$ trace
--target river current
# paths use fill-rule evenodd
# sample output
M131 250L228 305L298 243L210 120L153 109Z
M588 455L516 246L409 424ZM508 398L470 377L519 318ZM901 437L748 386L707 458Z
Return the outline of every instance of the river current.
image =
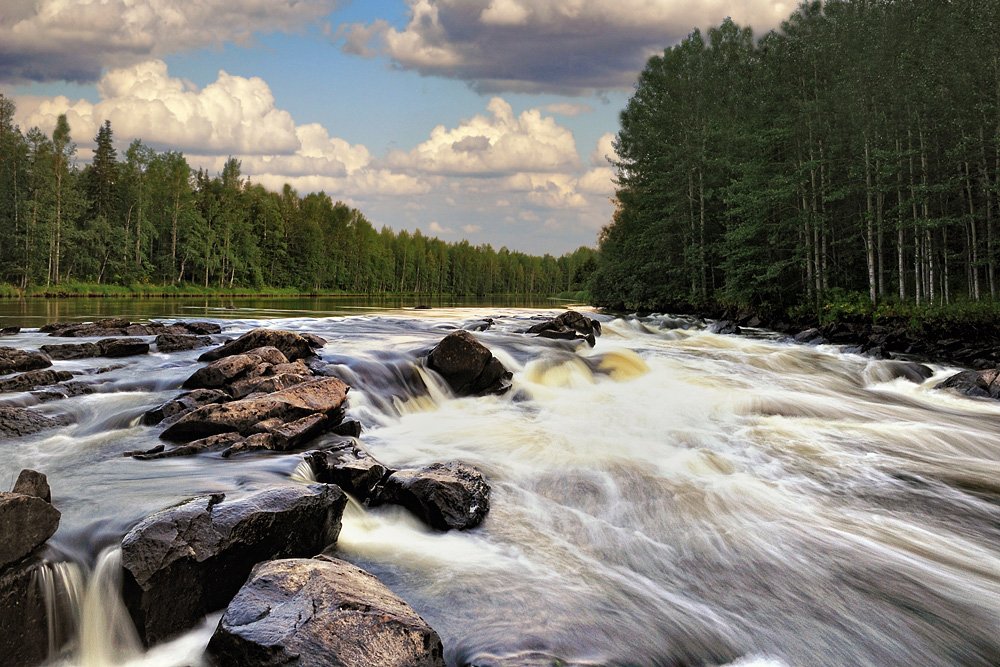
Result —
M434 309L324 318L301 316L217 320L232 337L259 325L312 332L329 341L320 353L326 369L352 385L348 415L363 423L362 442L378 459L397 468L458 459L479 467L492 483L492 510L481 527L467 532L433 533L400 508L348 507L336 553L377 575L439 631L449 665L735 665L746 666L1000 665L1000 404L932 389L956 369L932 364L933 378L912 382L899 362L875 360L831 346L805 347L762 331L750 336L716 336L697 320L679 317L614 318L599 314L604 333L595 347L515 333L559 312L522 309ZM116 605L112 548L129 528L149 513L193 495L221 491L235 498L269 486L304 483L301 453L248 455L226 459L213 455L138 462L121 453L156 445L158 429L138 424L141 414L179 394L181 383L197 366L197 351L112 360L59 361L54 368L78 371L98 392L37 406L46 413L70 413L74 425L2 444L0 485L8 489L22 467L46 473L63 520L48 549L54 581L79 601L73 652L53 658L64 665L196 665L219 616L175 641L142 654ZM513 391L502 397L455 398L419 360L444 334L491 317L496 325L477 335L513 373ZM2 343L32 350L55 340L28 329ZM32 406L30 394L12 394L2 400ZM96 366L121 366L95 375Z

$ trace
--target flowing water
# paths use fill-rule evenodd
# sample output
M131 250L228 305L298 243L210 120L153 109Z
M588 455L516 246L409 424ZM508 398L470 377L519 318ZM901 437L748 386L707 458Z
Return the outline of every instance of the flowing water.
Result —
M376 573L440 633L451 665L1000 665L1000 403L963 398L932 387L955 369L933 365L934 377L919 383L909 380L901 363L873 360L831 347L806 347L768 336L715 336L694 320L666 316L603 320L604 333L594 348L515 334L551 312L517 309L438 309L323 318L293 314L265 321L251 312L222 322L230 336L260 325L314 332L330 341L320 354L326 370L352 384L349 415L365 425L361 440L383 462L400 468L459 458L484 470L493 487L491 514L476 531L431 532L400 508L347 507L338 554ZM138 425L140 414L174 396L196 364L197 351L114 361L122 367L94 375L95 360L56 363L95 383L99 393L43 404L40 411L72 414L74 426L5 444L0 476L9 485L23 466L47 473L62 519L49 560L68 562L87 581L77 639L64 664L195 665L218 617L171 643L141 655L113 608L114 546L130 526L153 511L195 494L222 491L235 497L272 485L301 483L310 477L298 454L180 458L143 462L121 457L121 452L155 445L157 429ZM515 375L507 396L455 399L418 358L450 330L486 317L497 320L480 338ZM52 340L27 330L3 343L32 349ZM30 395L6 399L31 405Z

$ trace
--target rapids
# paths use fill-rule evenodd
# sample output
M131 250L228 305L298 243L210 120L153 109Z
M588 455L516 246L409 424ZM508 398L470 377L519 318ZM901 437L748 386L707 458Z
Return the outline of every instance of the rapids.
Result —
M805 347L760 331L749 337L715 335L694 319L660 316L602 320L604 333L594 348L513 333L556 311L443 309L322 318L218 320L230 336L260 325L314 332L330 341L320 354L326 370L352 384L348 416L362 421L364 444L388 466L414 466L458 458L482 469L493 486L492 511L480 528L469 532L433 533L398 507L371 509L349 504L337 554L377 574L441 634L449 664L626 665L1000 665L1000 403L964 398L931 388L955 369L933 365L934 376L919 384L900 376L897 363L870 359L829 346ZM76 627L77 641L57 660L64 665L195 665L219 616L179 639L141 655L114 600L114 546L130 526L149 513L193 495L220 490L235 497L269 486L309 481L300 455L204 456L143 462L121 457L123 451L155 445L157 429L138 424L142 413L178 394L180 383L196 368L197 351L113 360L57 361L55 368L79 371L99 392L38 406L44 413L70 412L74 425L4 444L0 476L8 489L22 467L46 473L63 520L47 554L54 565L39 584L66 591L76 615L55 624ZM515 375L507 396L457 399L417 359L452 329L489 317L497 324L479 337ZM34 350L51 340L29 329L2 344ZM13 394L2 400L31 406L30 394ZM95 375L97 365L119 367Z

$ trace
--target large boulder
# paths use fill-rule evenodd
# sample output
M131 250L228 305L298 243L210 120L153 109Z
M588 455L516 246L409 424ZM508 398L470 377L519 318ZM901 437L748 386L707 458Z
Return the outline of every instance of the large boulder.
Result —
M50 358L46 355L38 352L31 352L9 347L0 347L0 375L16 372L21 372L46 368L52 365Z
M512 375L491 352L470 333L464 330L459 330L449 334L432 349L427 358L428 367L440 374L455 393L460 396L494 394L503 393L511 388L509 381Z
M322 346L325 342L321 338L311 335L307 337L291 331L275 329L258 328L250 331L237 338L203 354L199 357L199 361L213 361L228 356L250 352L256 348L267 347L274 347L281 351L289 361L315 356L314 348Z
M226 606L246 580L255 564L269 559L313 556L335 542L339 534L346 495L334 485L317 485L274 488L239 500L225 502L223 493L198 497L150 516L129 531L122 542L122 563L125 573L123 591L124 599L140 635L147 644L153 644L194 626L206 614Z
M70 419L65 416L49 417L33 409L10 406L0 406L0 437L19 437L36 433L48 429L66 425L70 423Z
M257 367L263 362L257 355L240 354L222 358L212 362L196 371L182 384L183 388L223 388Z
M50 369L43 369L24 372L7 378L0 378L0 392L28 391L43 386L47 386L72 379L72 373L65 371L58 371Z
M423 468L396 471L385 480L382 495L385 502L402 505L435 529L444 531L452 529L463 530L478 527L490 509L490 486L479 470L462 462L433 463Z
M298 384L288 389L258 397L251 397L227 403L206 405L186 414L169 426L161 435L165 440L186 441L214 434L233 431L246 435L252 434L254 425L269 419L278 419L285 423L318 413L330 417L329 426L335 426L342 418L342 407L346 399L349 387L339 379L331 377L323 377Z
M596 336L600 336L602 332L600 321L589 318L576 311L569 310L556 317L531 326L524 333L534 334L540 337L571 340L578 339L586 340L592 348L596 343Z
M220 667L260 666L341 667L437 667L445 665L440 637L416 612L371 574L341 560L324 557L315 559L291 559L266 562L255 568L249 580L230 604L208 646L209 657Z
M369 503L372 498L380 495L382 483L393 471L378 461L355 442L347 442L336 448L327 450L307 452L303 459L308 463L318 481L336 484L363 503Z
M101 355L101 349L94 343L87 342L76 344L72 343L60 344L50 344L40 346L40 351L44 353L54 360L68 360L97 357Z
M49 630L47 603L39 581L48 564L40 558L32 558L4 568L0 568L0 665L7 667L26 667L42 664L48 658Z
M99 340L97 343L101 356L115 358L148 354L150 347L149 343L128 338L110 338Z
M3 528L3 540L0 540L0 568L16 562L28 555L47 541L55 532L58 527L61 514L45 499L36 495L12 492L8 493L0 492L0 524ZM22 491L26 487L22 483Z
M1000 400L1000 368L991 368L978 371L971 370L963 371L949 377L935 386L936 389L951 389L967 396L996 399Z

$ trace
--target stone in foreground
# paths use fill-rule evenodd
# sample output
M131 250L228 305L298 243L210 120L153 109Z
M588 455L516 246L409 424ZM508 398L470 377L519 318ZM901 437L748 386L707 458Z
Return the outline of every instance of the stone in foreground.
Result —
M445 531L452 529L464 530L476 527L482 522L490 507L490 486L479 470L465 463L453 461L445 463L437 463L415 470L400 470L389 476L384 485L383 494L386 502L402 505L435 529Z
M129 531L122 543L122 564L125 571L123 595L140 636L148 644L159 642L196 625L205 614L225 607L244 582L255 564L269 559L313 556L335 542L339 534L346 495L336 486L316 484L271 489L240 500L225 502L223 493L198 497L150 516Z
M249 580L230 604L208 646L209 657L220 667L293 665L301 667L337 666L342 667L436 667L444 665L442 643L436 632L409 606L372 575L344 561L322 557L315 559L276 560L256 566Z

